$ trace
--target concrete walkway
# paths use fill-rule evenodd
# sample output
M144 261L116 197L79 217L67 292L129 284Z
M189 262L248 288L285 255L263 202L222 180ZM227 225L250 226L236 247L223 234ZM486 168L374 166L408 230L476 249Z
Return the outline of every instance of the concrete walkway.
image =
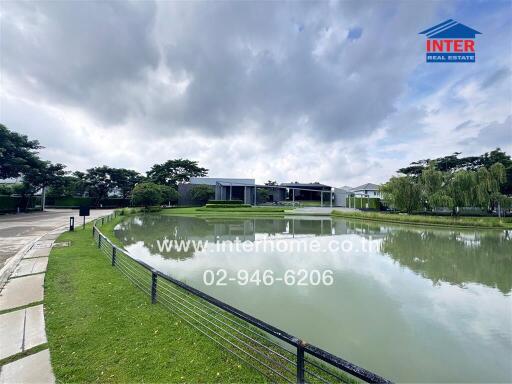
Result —
M16 253L9 258L1 270L4 275L8 273L7 282L0 291L0 365L2 360L6 363L0 366L0 384L7 383L55 383L55 378L52 371L45 329L43 301L44 295L44 279L50 252L56 238L63 232L68 230L68 222L71 211L47 215L41 214L31 218L26 215L17 218L11 217L4 221L0 217L0 238L4 240L15 234L19 234L10 244L10 249L19 249ZM89 220L111 213L107 210L92 211ZM27 231L26 220L30 220L32 231ZM37 218L44 220L42 224L37 225ZM41 228L46 228L46 233L41 235Z

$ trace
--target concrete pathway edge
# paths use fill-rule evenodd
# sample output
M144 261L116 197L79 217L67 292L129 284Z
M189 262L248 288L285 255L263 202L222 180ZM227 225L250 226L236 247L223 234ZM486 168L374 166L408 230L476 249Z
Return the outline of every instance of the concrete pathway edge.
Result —
M6 262L4 266L0 271L0 292L4 286L7 282L9 278L23 258L42 237L46 235L46 233L37 238L32 241L26 245Z

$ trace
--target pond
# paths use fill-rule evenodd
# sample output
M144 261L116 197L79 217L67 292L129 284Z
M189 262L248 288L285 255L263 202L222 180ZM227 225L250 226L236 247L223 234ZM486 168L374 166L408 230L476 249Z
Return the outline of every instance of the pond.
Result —
M116 235L132 255L162 271L271 324L343 358L395 381L426 382L512 382L512 233L505 231L485 231L394 225L326 217L246 218L209 218L156 215L139 215L128 219L115 227ZM191 244L187 250L168 247L172 240L203 241L195 250ZM219 247L231 244L236 238L253 247ZM272 284L263 284L262 275L267 270L272 271ZM320 274L332 270L332 282ZM302 280L301 269L310 274ZM317 276L310 271L320 271Z

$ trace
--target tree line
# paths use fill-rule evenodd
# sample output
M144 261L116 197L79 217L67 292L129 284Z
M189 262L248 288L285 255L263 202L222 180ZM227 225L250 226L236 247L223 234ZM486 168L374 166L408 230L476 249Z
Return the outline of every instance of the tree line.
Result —
M0 179L18 178L18 183L7 185L0 185L0 195L8 195L15 194L23 196L27 204L30 197L43 189L47 191L46 196L53 197L71 196L80 197L86 196L93 198L98 202L112 195L130 200L134 191L140 195L140 191L151 190L152 202L156 204L172 203L177 201L178 197L177 187L179 183L186 182L192 177L206 176L209 170L199 166L196 161L185 159L173 159L160 164L155 164L143 175L131 169L110 167L105 165L91 168L84 172L78 171L66 171L64 164L42 160L39 156L39 150L43 148L37 140L31 140L26 136L10 130L0 123ZM199 197L204 198L204 191L196 191ZM206 191L209 197L213 191Z
M409 166L398 170L401 175L392 177L389 181L381 186L381 191L385 204L395 209L409 213L416 211L434 211L441 208L450 208L453 214L458 214L460 207L474 207L491 212L496 211L500 216L501 210L512 207L512 200L509 196L512 191L512 161L509 155L498 148L481 156L465 157L459 158L460 152L442 158L421 160L414 162Z

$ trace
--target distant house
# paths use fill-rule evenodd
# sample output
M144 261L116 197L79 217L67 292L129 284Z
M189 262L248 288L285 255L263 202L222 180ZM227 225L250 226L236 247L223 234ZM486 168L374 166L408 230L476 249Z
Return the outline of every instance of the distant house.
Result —
M377 198L381 198L380 187L380 185L375 184L371 183L367 183L360 186L351 189L351 191L355 196Z

